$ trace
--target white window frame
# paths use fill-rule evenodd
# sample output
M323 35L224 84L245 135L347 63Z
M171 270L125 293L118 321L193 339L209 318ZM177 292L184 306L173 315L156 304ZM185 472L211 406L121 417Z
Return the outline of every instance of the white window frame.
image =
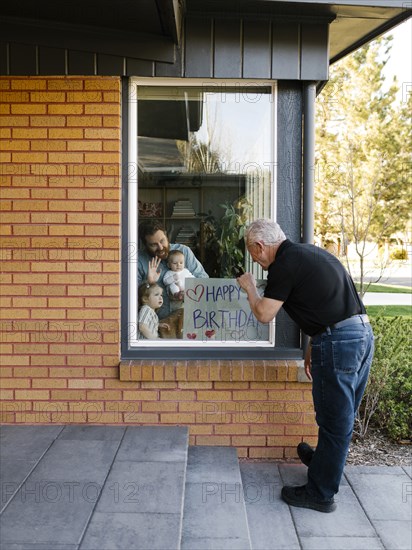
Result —
M130 350L153 348L155 342L158 349L172 347L178 349L201 348L205 350L212 348L216 349L247 348L251 350L255 348L273 349L275 342L275 320L271 324L269 334L269 340L261 341L221 341L205 342L176 339L171 340L167 339L147 340L137 339L138 313L138 213L137 209L138 199L138 102L137 87L142 86L177 86L181 87L220 86L231 88L236 87L243 88L249 86L271 88L271 160L273 182L271 197L271 205L272 219L275 220L276 211L277 177L277 82L265 80L221 79L189 79L136 77L129 79L128 99L129 103L128 138L128 246L128 306L128 345Z

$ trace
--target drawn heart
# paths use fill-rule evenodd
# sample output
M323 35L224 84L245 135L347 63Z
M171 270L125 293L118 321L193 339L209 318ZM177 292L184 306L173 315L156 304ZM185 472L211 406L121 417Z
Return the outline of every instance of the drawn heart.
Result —
M209 338L213 337L215 334L215 330L206 330L205 333L206 337Z
M187 333L187 335L186 335L188 339L196 339L197 335L194 333Z
M194 289L188 289L186 292L187 297L194 301L199 302L204 293L204 287L202 284L198 284Z

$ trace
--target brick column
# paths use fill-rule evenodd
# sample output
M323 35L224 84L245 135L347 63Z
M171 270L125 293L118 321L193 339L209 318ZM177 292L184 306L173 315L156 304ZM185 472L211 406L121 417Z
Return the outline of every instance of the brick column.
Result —
M104 402L108 399L122 399L118 380L120 296L119 280L120 264L120 78L0 78L1 108L0 126L2 223L1 249L2 273L1 301L2 389L2 421L11 422L84 422L105 414Z

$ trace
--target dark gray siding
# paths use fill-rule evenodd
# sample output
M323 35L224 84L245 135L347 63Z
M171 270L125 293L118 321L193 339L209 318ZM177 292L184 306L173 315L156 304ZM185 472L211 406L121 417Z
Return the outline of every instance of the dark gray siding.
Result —
M0 59L0 75L100 75L123 76L153 76L207 78L237 78L313 80L328 80L328 23L306 22L302 23L273 19L188 15L185 20L184 35L180 49L170 41L159 39L159 43L145 41L139 34L113 32L94 32L88 35L84 28L71 32L64 28L56 29L49 25L1 25L3 43Z
M302 159L302 121L303 95L301 82L281 81L278 84L278 99L277 114L278 118L277 133L277 160L278 164L277 177L277 221L289 239L299 243L301 239ZM277 316L276 331L276 347L300 348L300 333L297 326L282 309Z
M300 76L301 80L327 80L328 76L328 72L325 73L325 67L328 67L329 60L328 39L328 26L319 24L302 25L301 30L301 69Z
M269 21L261 20L251 20L243 22L243 78L265 78L269 79L271 76L271 53L272 29Z
M284 79L299 79L300 75L300 26L292 23L274 23L272 34L272 75L278 74L282 74Z
M17 43L11 43L8 48L10 73L14 75L18 75L35 74L37 71L37 52L35 46Z
M38 71L39 75L58 75L65 74L61 71L65 66L65 57L66 53L64 49L58 48L52 48L40 46L39 49L38 59L39 59Z
M185 44L196 44L196 56L191 55L187 55L185 59L185 68L182 76L200 77L205 74L209 74L213 65L213 49L210 48L213 40L212 25L212 21L210 20L204 21L203 18L192 18L191 23L185 25ZM187 48L185 47L185 52Z
M185 77L224 78L241 78L313 80L328 80L328 24L295 23L273 20L268 20L220 18L215 19L196 16L187 16L185 24L186 32L184 44L185 48Z

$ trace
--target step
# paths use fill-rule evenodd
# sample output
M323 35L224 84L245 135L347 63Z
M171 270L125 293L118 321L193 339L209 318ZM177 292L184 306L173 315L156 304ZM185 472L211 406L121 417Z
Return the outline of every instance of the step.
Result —
M301 547L298 540L289 508L280 498L280 493L283 486L278 466L273 462L241 462L240 467L251 540L252 550L299 550Z
M186 478L181 550L250 550L251 548L238 458L236 448L218 447L197 446L189 448Z
M99 426L69 425L56 427L44 436L34 457L39 459L7 503L0 519L2 550L23 550L35 548L42 550L141 550L178 550L180 545L185 475L188 445L188 431L187 427L141 426ZM4 429L9 459L19 459L21 451L34 446L39 430L32 433L23 426L20 432L14 427ZM26 470L33 465L21 464ZM29 441L24 442L24 434Z

